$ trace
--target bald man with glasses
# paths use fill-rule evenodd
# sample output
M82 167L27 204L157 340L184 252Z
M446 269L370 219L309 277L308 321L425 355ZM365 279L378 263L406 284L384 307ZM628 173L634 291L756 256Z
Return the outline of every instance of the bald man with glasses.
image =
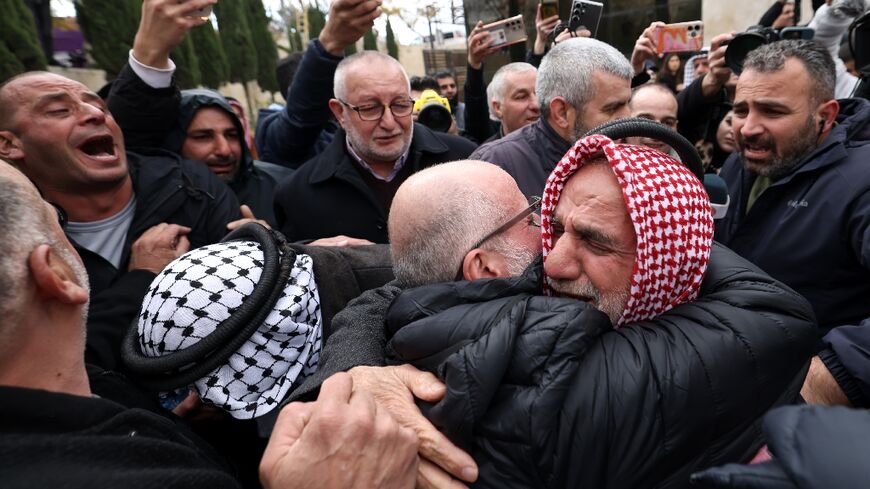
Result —
M407 74L397 61L382 53L367 51L346 58L339 63L335 72L333 91L335 97L329 100L329 107L341 128L325 151L306 163L276 189L275 208L280 230L291 240L313 240L335 236L349 244L388 243L387 222L390 207L397 189L411 175L424 168L443 162L464 159L476 148L474 144L462 138L432 131L414 122L411 116L413 106Z

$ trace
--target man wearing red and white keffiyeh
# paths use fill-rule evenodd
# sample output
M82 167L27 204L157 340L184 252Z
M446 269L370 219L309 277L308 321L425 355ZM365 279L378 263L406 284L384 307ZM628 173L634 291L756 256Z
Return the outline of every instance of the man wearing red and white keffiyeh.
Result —
M648 148L615 143L605 136L596 135L580 139L562 159L548 179L542 202L542 235L546 281L549 293L577 298L591 303L608 315L615 326L652 318L697 297L710 255L713 233L713 218L708 196L701 182L682 164L662 153Z

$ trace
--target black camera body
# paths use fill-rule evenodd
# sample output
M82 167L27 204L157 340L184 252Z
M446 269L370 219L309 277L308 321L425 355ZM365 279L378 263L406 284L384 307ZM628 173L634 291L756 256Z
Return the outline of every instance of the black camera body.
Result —
M774 28L757 25L749 27L746 31L737 35L729 42L725 57L726 64L735 74L739 75L743 69L743 63L749 52L765 44L768 44L780 40L780 36Z

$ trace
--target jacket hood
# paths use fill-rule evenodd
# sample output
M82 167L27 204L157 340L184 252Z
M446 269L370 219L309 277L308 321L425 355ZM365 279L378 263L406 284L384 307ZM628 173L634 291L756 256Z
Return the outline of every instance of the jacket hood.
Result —
M870 140L870 101L863 99L852 98L848 99L839 99L840 110L836 120L838 124L844 126L847 140L853 143L863 143Z
M175 153L179 154L186 138L187 129L198 110L204 107L216 107L226 112L230 117L238 131L242 154L242 167L237 175L237 179L251 172L253 167L253 158L244 138L244 128L230 105L224 96L217 92L209 89L191 89L181 91L181 100L178 119L167 137L164 148Z

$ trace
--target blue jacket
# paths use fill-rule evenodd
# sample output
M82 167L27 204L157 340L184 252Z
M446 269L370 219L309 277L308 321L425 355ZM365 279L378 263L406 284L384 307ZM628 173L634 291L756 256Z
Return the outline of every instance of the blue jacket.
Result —
M732 206L727 217L717 223L716 239L759 266L806 297L814 308L826 346L819 354L854 406L870 406L870 102L856 99L841 100L837 124L822 144L807 156L792 173L774 183L762 193L750 211L746 213L746 202L756 176L743 168L737 156L733 154L723 167L721 175L728 185Z
M336 67L342 58L330 55L316 38L309 45L296 72L296 75L286 97L287 103L284 109L267 116L258 122L255 142L260 159L295 169L324 150L332 140L338 125L332 122L332 114L327 103L333 96L333 80Z

